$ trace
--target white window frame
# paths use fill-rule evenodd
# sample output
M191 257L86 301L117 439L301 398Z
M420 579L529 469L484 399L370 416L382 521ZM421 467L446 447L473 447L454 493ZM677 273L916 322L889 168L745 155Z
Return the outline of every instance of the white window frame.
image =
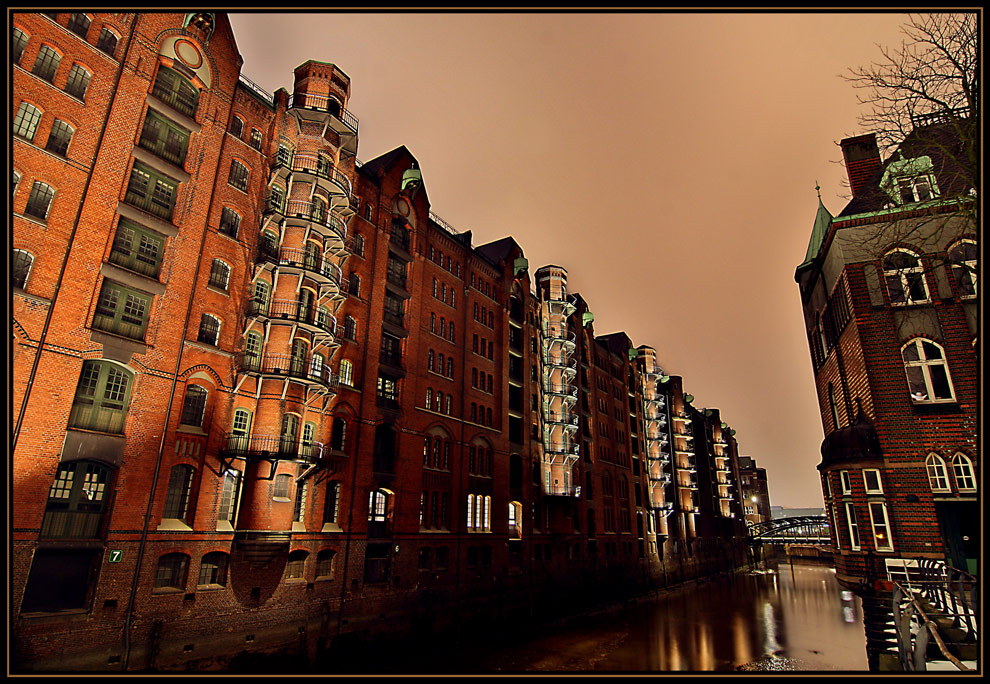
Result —
M868 506L873 534L874 545L877 552L890 552L894 551L891 528L885 501L870 501ZM886 530L886 541L885 545L881 546L881 537L878 533L878 522L880 527ZM876 511L882 512L882 521L878 521L875 512Z
M864 469L862 472L863 475L864 487L867 494L883 494L882 480L880 474L880 470L876 469ZM876 478L876 487L871 487L868 475L871 473L875 474Z
M931 296L924 270L924 266L921 255L904 248L897 248L884 255L881 262L883 269L884 281L892 306L907 306L931 302ZM896 253L901 253L913 257L917 262L916 266L901 268L888 268L885 262ZM924 299L915 299L911 297L911 283L909 279L909 274L918 274L924 293ZM891 280L896 278L903 301L895 301L891 291Z
M926 472L931 490L937 493L943 493L951 491L946 463L942 457L935 453L930 453L926 459Z
M856 552L861 549L861 541L858 528L858 524L855 513L855 508L851 502L845 502L845 510L848 530L850 537L850 548Z
M848 470L840 470L839 473L840 477L841 489L842 494L847 495L851 494L851 482Z
M956 399L951 375L942 345L927 338L918 337L911 340L901 347L901 354L910 396L914 404L956 403ZM934 393L931 368L938 366L943 368L950 395L949 397L934 398ZM912 383L909 370L913 368L920 368L926 392L912 391ZM925 343L938 349L939 358L928 358L926 351ZM907 360L904 353L913 345L915 349L918 360Z
M958 492L976 492L977 490L975 474L972 463L972 459L961 452L957 452L952 459L952 470Z

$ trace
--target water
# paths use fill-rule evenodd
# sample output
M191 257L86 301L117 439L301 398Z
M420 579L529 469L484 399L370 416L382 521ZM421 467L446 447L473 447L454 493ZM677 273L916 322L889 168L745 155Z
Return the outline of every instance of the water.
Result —
M754 571L745 571L697 584L691 584L527 634L510 632L497 639L485 639L403 659L403 673L594 672L723 671L868 671L861 604L858 598L838 586L831 566L785 561Z

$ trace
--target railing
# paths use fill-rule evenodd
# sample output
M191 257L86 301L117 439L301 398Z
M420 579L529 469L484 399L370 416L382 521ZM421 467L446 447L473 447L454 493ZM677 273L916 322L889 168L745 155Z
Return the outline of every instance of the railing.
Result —
M564 485L556 484L548 485L544 484L544 492L549 495L554 496L579 496L579 487L576 485Z
M930 603L943 615L951 619L956 627L964 630L969 637L976 638L978 633L977 611L979 590L978 579L967 573L942 562L923 558L919 563L919 569L922 577L921 590ZM912 586L919 583L911 582Z
M315 382L335 392L338 381L326 363L314 367L311 359L299 356L273 354L255 355L243 353L238 356L238 366L243 371L278 376Z
M239 79L240 83L252 91L268 103L274 105L274 100L273 96L242 74L240 74Z
M291 107L323 111L329 113L340 121L353 132L357 133L359 125L358 119L344 108L337 99L326 95L320 95L312 93L294 93Z
M98 539L103 515L103 510L92 511L70 510L47 510L42 521L41 539Z
M179 112L189 117L194 117L197 107L198 93L189 92L185 90L172 87L173 81L169 78L163 78L161 72L154 85L152 94L160 100Z
M226 437L226 445L222 448L225 455L240 458L274 458L300 460L311 462L323 460L325 451L324 444L317 442L298 443L295 438L291 438L280 435L241 435L228 433ZM329 456L329 448L325 453Z
M186 158L187 148L186 144L181 143L167 137L163 140L158 139L153 132L149 132L147 124L140 135L139 142L139 146L164 160L177 166L182 167Z
M156 217L167 221L171 221L173 212L172 198L166 199L155 194L154 189L154 182L149 182L146 195L140 189L136 188L132 182L128 187L125 193L124 201Z
M960 119L966 119L970 117L971 112L969 107L959 107L921 115L911 115L912 126L916 128L935 124L948 123Z
M295 300L274 300L267 302L263 300L252 299L247 302L246 316L265 316L276 319L289 320L309 324L335 335L337 324L336 318L330 313L322 313L314 306L306 302Z
M545 391L549 393L568 396L576 398L578 392L577 387L564 384L558 384L548 383L544 385Z
M429 218L440 227L452 235L457 235L459 234L450 224L431 211L429 213Z
M326 180L331 180L343 188L349 197L352 193L352 185L350 179L337 167L319 155L308 153L294 153L289 160L281 159L277 160L276 165L288 165L293 171L313 174Z
M341 282L342 274L340 267L318 254L301 249L293 248L279 248L263 242L259 245L258 254L258 261L267 261L276 262L281 266L297 267L316 274L328 279L339 287Z
M291 200L285 203L284 210L280 205L277 211L289 218L301 218L334 230L342 240L346 240L347 234L347 228L343 221L335 212L327 210L326 205L320 202L312 202L304 200Z
M547 414L547 422L571 425L575 426L578 425L578 416L561 413L557 413L552 411Z

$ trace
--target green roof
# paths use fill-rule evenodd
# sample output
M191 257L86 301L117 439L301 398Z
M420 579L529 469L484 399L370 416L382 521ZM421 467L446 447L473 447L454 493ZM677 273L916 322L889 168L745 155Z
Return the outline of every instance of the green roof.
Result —
M813 228L806 255L804 260L798 268L802 268L812 262L818 254L825 238L833 221L833 217L824 206L819 194L819 205L815 219Z

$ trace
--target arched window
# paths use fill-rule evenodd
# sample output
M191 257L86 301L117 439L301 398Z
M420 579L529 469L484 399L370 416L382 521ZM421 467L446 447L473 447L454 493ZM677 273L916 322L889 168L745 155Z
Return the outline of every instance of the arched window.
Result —
M153 89L153 95L186 116L194 117L198 103L199 92L197 88L177 71L161 66L158 71Z
M952 271L960 298L972 298L977 296L977 276L978 248L975 240L965 239L959 241L948 249L948 255L951 263Z
M952 463L953 473L957 487L960 492L976 492L976 482L971 459L963 453L957 453L953 456Z
M228 289L231 271L230 266L223 261L215 258L212 262L209 278L209 285L224 291Z
M955 400L951 378L942 347L936 343L922 338L915 338L902 347L902 356L912 401L916 404L927 403L950 402Z
M217 317L210 314L202 314L197 339L200 342L214 346L218 346L220 327L221 329L221 320Z
M262 364L262 352L263 338L259 333L251 331L245 335L245 348L243 360L243 366L245 370L259 372Z
M263 135L261 131L253 127L249 139L249 145L253 148L257 150L261 150Z
M929 294L925 278L923 265L918 255L905 249L897 249L885 255L882 261L884 275L891 304L897 306L929 302Z
M389 528L389 524L391 516L391 495L388 490L380 489L369 492L368 527L368 537L379 537L388 536L390 532Z
M228 554L221 552L212 552L206 554L202 557L198 582L198 586L226 586L227 582L227 571L229 558Z
M305 480L297 484L294 503L293 518L293 522L303 523L305 522L308 494L308 481Z
M275 476L274 481L274 486L272 491L273 495L273 499L278 500L287 501L290 497L292 481L293 479L292 475L283 473Z
M348 286L348 293L360 298L361 283L361 279L359 275L355 273L351 273L349 277Z
M428 350L428 371L435 371L435 358L434 350Z
M195 470L192 466L180 464L172 467L166 492L165 504L162 518L176 519L184 523L188 523L189 508L193 478Z
M445 407L444 411L447 415L451 415L452 405L452 395L447 394L445 400Z
M340 488L340 483L335 481L331 481L327 485L324 509L324 524L336 524L338 519L338 512Z
M348 315L345 317L344 334L345 339L356 341L357 335L357 320L352 316Z
M12 260L12 284L14 288L24 289L28 280L34 259L33 255L24 250L14 248Z
M102 27L96 45L97 48L111 57L114 57L119 38L117 34L107 27Z
M432 388L427 388L425 398L425 408L430 409L432 406Z
M344 452L346 439L347 423L341 416L335 416L332 423L331 442L331 449Z
M936 454L933 453L928 455L926 462L926 469L930 486L933 492L946 492L950 491L948 477L945 463L943 459Z
M206 389L198 385L191 385L186 388L180 419L180 424L198 427L202 427L208 393Z
M122 432L133 374L111 362L84 361L68 423L70 427L118 434Z
M303 550L297 550L290 553L286 564L285 579L305 579L305 566L309 553Z
M233 114L229 131L232 135L240 139L243 133L244 122L238 115L234 115Z
M221 484L221 490L220 501L217 518L218 522L222 521L233 525L236 518L241 482L241 473L234 469L229 469L224 472Z
M33 140L39 122L42 116L42 111L33 105L27 102L21 102L15 115L13 123L13 134L30 142Z
M56 118L53 123L45 149L61 157L65 157L67 153L67 149L70 143L74 133L74 128L66 122Z
M67 79L65 90L66 93L80 100L84 100L92 77L89 71L79 64L73 64Z
M37 56L35 63L32 69L33 74L46 81L53 83L62 56L55 50L47 45L42 45Z
M467 519L467 530L474 530L475 518L474 508L475 506L475 494L468 494L467 497L466 507Z
M316 579L334 579L335 564L336 552L331 549L323 549L317 553L316 572Z
M280 453L291 456L295 454L299 428L299 416L290 413L283 416L280 435Z
M185 589L189 562L189 556L183 553L171 553L160 556L156 570L155 588Z
M29 40L29 36L20 29L15 27L12 31L11 52L12 64L19 65L21 58Z
M365 245L365 237L359 234L354 234L353 238L352 249L352 253L358 256L364 257Z
M72 13L67 26L68 30L85 39L92 21L90 17L84 13Z
M55 193L52 187L40 181L34 181L24 212L26 214L45 221L49 212Z
M236 211L229 207L223 207L219 225L219 231L224 234L236 239L238 235L241 217Z
M249 172L248 168L242 163L236 159L231 162L228 179L228 184L242 191L246 191L248 186Z

